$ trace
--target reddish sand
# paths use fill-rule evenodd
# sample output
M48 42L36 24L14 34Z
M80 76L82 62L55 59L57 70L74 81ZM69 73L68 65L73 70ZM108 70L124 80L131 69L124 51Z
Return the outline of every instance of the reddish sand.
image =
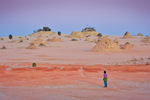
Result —
M12 43L8 37L5 37L4 40L0 40L0 48L5 45L7 49L0 49L0 96L0 100L111 100L149 100L150 96L150 47L150 43L144 43L140 41L146 37L134 37L130 39L122 39L122 36L109 36L109 38L113 40L118 37L119 45L124 43L129 42L135 46L129 50L122 51L116 52L91 52L91 49L97 44L93 41L99 37L95 36L91 36L90 38L92 41L83 41L86 39L77 39L80 41L71 41L72 38L68 38L64 33L60 38L61 38L63 42L47 42L46 47L40 47L39 48L37 44L37 49L26 49L31 41L34 41L38 37L30 36L26 37L30 39L20 43ZM103 71L106 70L108 74L108 88L103 88ZM37 64L37 68L31 68L33 61ZM20 37L13 37L13 40L20 40ZM53 37L49 37L41 38L45 40Z
M44 67L34 67L36 68L26 67L14 68L9 66L1 65L0 68L0 100L111 100L149 100L150 96L150 65L111 65L113 66L107 65L93 65L89 66L83 65L54 65L42 64L38 64L38 66L46 66ZM103 81L102 79L104 70L106 70L108 74L108 88L104 88L103 85ZM31 64L29 63L22 63L22 65L25 64L29 66Z

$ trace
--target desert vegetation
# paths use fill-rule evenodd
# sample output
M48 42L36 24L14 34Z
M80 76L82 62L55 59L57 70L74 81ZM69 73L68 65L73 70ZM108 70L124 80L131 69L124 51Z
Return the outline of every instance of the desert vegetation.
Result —
M59 31L58 30L58 35L61 36L61 32Z
M94 27L87 27L83 29L82 32L87 32L96 31Z
M9 38L10 39L14 38L13 37L10 33Z
M43 29L39 29L36 31L33 32L45 31L50 31L52 30L48 27L43 27Z
M100 33L99 32L97 36L99 37L102 37L102 34Z
M36 67L37 66L36 63L32 63L32 67Z
M46 45L42 43L41 44L40 42L39 47L45 47Z
M72 39L70 40L72 41L77 41L79 40L74 38Z

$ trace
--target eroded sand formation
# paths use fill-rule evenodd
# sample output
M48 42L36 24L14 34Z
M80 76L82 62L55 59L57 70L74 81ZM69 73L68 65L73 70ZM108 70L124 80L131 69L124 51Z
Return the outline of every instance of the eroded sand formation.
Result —
M2 49L6 49L6 46L3 45L1 48Z
M105 38L101 38L100 41L96 44L97 45L93 47L91 51L98 52L110 52L117 51L121 51L121 49L119 45L111 40L111 39L104 37Z
M51 35L56 35L56 32L48 31L40 31L36 32L33 32L35 33L28 35L31 36L38 36L43 38L44 37Z
M121 49L126 50L128 50L134 47L134 45L129 43L128 41L127 43L123 44L120 45Z
M47 42L40 38L37 38L37 39L29 43L32 44L33 43L35 45L39 45L40 43L47 44Z
M118 43L119 42L117 38L114 38L116 39L112 42Z
M72 38L85 38L85 35L80 31L74 31L67 37Z
M85 28L84 30L80 31L74 31L67 37L74 38L85 38L85 36L90 35L98 35L100 33L96 32L96 30L92 28Z
M88 37L84 40L87 41L91 41L90 37Z
M150 43L150 37L146 37L140 41L142 41L142 42L146 43Z
M62 41L59 37L55 36L54 35L53 39L47 39L47 41L54 42L62 42Z
M36 49L36 45L35 47L34 43L31 43L30 46L27 47L27 49Z
M141 33L139 33L135 36L143 36L143 34Z
M126 32L122 38L123 39L128 39L132 38L131 34L128 32Z
M83 30L82 31L83 34L86 35L98 35L100 33L96 32L97 31L93 28L88 27Z

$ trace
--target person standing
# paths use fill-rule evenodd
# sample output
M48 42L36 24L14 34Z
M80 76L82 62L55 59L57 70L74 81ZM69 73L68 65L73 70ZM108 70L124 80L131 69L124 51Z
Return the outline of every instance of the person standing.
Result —
M104 87L107 87L107 75L105 70L104 72L104 73L103 77L104 75L103 79L104 83Z

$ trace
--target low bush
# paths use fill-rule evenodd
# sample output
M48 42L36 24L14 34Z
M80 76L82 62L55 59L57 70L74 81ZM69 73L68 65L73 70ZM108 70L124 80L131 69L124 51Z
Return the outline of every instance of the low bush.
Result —
M102 34L100 33L96 36L102 37Z
M126 42L125 44L130 44L130 42Z
M71 39L71 41L78 41L78 39Z
M36 67L37 66L36 63L32 63L32 67Z
M9 38L10 39L14 38L13 37L10 33Z
M45 44L41 43L40 42L39 46L47 46Z
M58 30L58 35L61 36L61 32L59 31Z
M6 49L6 47L4 46L0 49Z

